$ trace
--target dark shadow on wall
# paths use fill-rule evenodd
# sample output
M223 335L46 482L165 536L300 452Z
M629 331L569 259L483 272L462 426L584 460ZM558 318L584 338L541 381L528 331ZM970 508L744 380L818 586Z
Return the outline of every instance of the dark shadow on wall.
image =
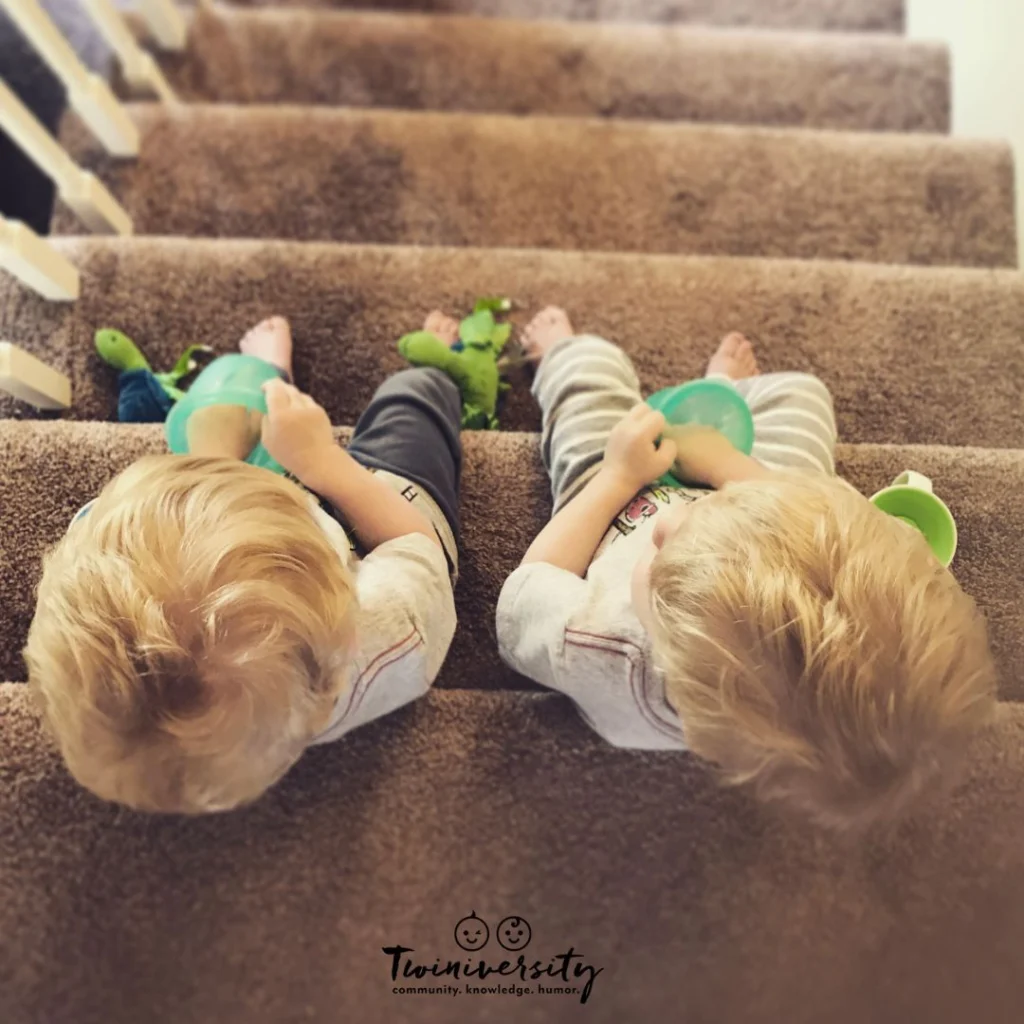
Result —
M4 12L0 10L0 77L50 132L56 132L65 104L64 88ZM0 131L0 213L9 218L22 221L39 233L48 233L55 192L52 184L4 133ZM75 0L43 0L43 5L87 66L102 73L109 73L110 53Z

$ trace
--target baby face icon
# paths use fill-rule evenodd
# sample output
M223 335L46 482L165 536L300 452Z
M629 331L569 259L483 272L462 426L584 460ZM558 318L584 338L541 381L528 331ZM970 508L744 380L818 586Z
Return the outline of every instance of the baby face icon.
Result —
M489 928L485 921L476 916L473 910L470 915L460 920L455 927L454 937L458 945L466 951L476 951L482 949L489 940Z
M511 916L502 920L497 929L497 937L501 946L507 950L515 952L526 948L532 937L532 931L528 922L522 917Z

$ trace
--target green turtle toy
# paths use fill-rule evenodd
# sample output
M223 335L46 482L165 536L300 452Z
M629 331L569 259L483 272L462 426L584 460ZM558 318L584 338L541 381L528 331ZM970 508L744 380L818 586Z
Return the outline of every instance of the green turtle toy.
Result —
M170 409L185 393L176 385L197 368L199 353L211 354L213 349L205 345L193 345L188 347L170 371L158 373L153 371L148 360L132 339L118 329L104 328L96 332L94 341L97 353L104 362L119 371L118 386L118 419L122 422L162 422Z
M419 331L404 336L398 343L398 350L406 360L415 366L438 368L448 374L459 388L462 398L462 425L464 429L498 429L497 406L499 394L507 390L509 385L501 379L502 370L514 361L502 357L502 352L511 334L512 324L496 322L495 313L507 313L513 304L506 298L484 298L476 302L473 313L461 322L457 342L451 347L431 332Z

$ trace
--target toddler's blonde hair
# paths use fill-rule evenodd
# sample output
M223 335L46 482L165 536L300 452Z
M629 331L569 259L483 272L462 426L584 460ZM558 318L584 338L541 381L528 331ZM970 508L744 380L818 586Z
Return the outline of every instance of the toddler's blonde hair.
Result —
M326 721L345 680L356 607L352 577L312 514L308 496L286 479L234 460L163 455L141 459L115 478L45 559L36 612L24 654L31 684L73 776L96 795L142 810L189 813L222 810L253 800L283 775Z
M971 737L994 712L996 676L983 617L918 532L885 515L842 481L788 471L768 480L733 484L691 506L679 530L660 550L651 568L652 636L656 660L665 673L668 699L678 711L690 750L718 764L726 783L749 784L760 798L783 804L835 830L852 834L900 816L920 797L951 778Z

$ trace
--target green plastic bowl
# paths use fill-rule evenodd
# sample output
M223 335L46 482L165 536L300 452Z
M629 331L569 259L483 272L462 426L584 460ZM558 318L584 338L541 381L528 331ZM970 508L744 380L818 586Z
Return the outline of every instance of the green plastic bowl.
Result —
M938 560L945 566L949 566L956 552L958 539L956 523L948 507L937 497L931 493L912 486L895 485L884 489L871 497L870 501L882 511L917 529L925 538Z
M751 453L754 442L754 427L753 418L747 403L737 390L728 384L717 380L700 379L658 391L646 400L649 405L664 415L670 425L696 424L715 428L738 450L747 456ZM665 486L680 483L677 477L670 473L662 477L659 482Z
M165 435L171 451L176 454L188 454L187 425L189 418L194 411L216 405L236 405L267 414L267 407L262 385L267 381L281 377L277 368L265 360L239 353L233 353L218 357L201 371L185 395L172 408L165 422ZM261 444L257 444L246 459L247 463L282 474L285 470L275 461Z
M746 402L736 389L725 383L716 380L700 379L662 390L647 398L648 404L662 413L671 425L697 424L714 428L729 440L736 449L747 455L751 453L754 442L754 426L752 414Z

